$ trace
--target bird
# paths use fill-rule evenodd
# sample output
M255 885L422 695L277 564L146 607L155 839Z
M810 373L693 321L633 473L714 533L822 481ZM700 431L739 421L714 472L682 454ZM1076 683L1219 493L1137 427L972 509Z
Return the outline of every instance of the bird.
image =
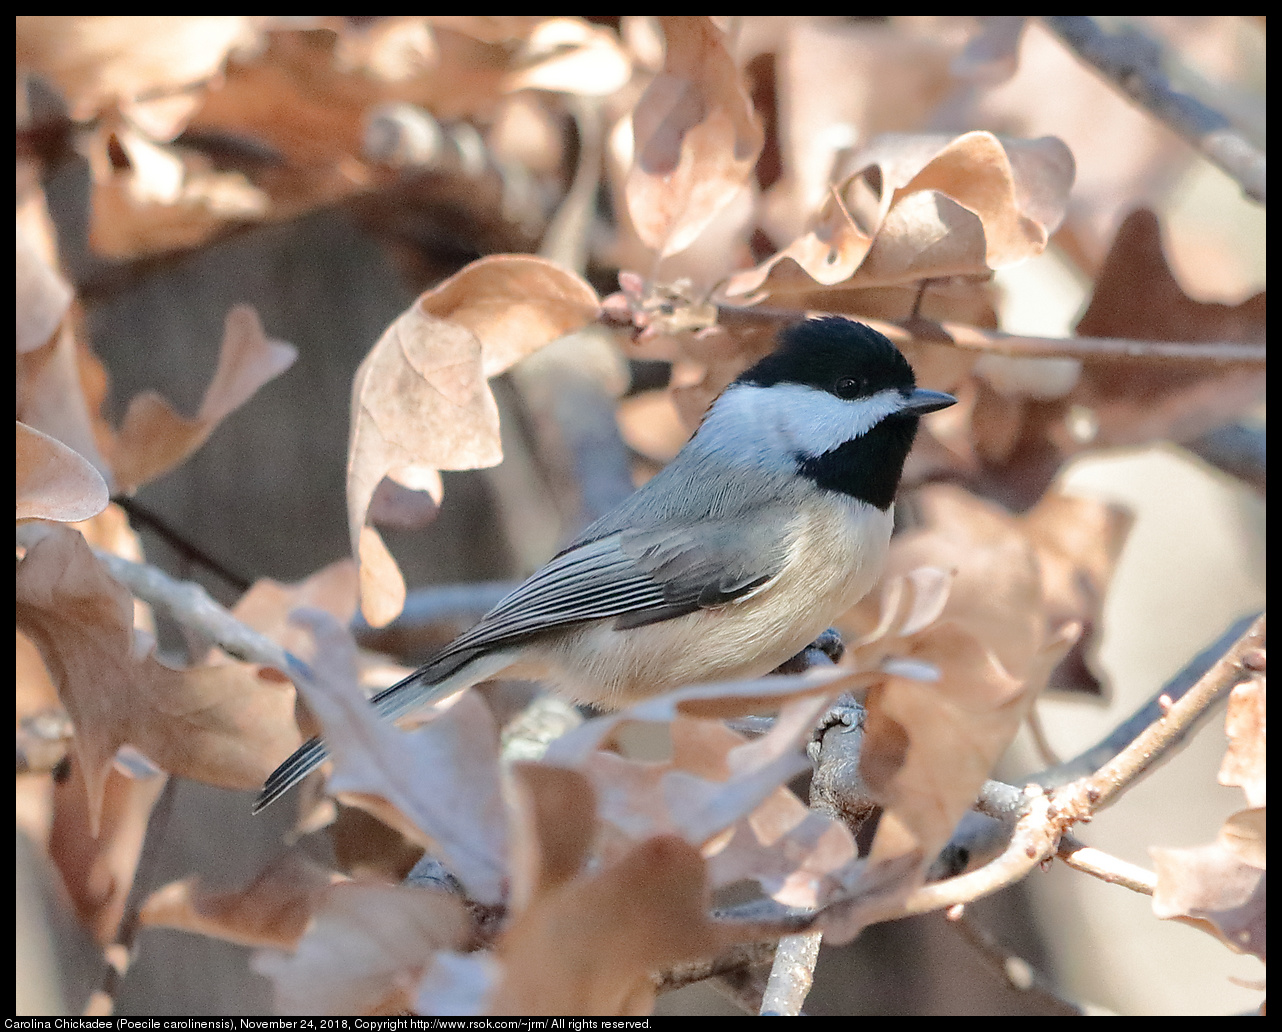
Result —
M918 387L911 365L890 339L866 325L841 316L799 319L778 331L775 349L732 381L712 403L694 434L669 464L610 512L590 524L577 538L414 673L369 699L382 718L393 720L498 675L546 681L569 700L610 710L693 683L759 677L794 656L875 586L885 563L894 522L894 498L922 416L955 404L954 396ZM313 737L270 775L253 807L256 813L272 803L325 760L327 748Z

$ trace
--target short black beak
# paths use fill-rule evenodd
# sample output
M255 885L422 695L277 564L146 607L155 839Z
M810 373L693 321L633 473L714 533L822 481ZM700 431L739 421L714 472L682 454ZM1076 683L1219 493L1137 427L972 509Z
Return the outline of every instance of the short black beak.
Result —
M901 414L922 415L948 407L956 403L956 398L946 393L938 392L920 388L914 388L906 397Z

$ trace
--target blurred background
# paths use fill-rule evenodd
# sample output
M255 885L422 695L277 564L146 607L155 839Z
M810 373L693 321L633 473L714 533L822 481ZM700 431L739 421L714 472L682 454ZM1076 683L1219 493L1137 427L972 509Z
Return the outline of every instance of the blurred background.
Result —
M537 43L538 19L208 19L19 19L19 71L27 71L19 127L19 205L40 194L56 234L58 266L76 291L78 330L110 372L109 414L119 420L130 397L151 388L191 413L214 369L223 318L234 303L253 304L268 334L301 349L296 366L264 387L186 463L136 492L135 502L241 577L296 581L349 553L344 483L352 375L369 348L417 295L485 253L532 251L565 238L602 296L617 289L617 271L649 260L621 215L607 136L623 86L657 67L645 18L578 18L574 43ZM1029 138L1056 135L1072 150L1077 172L1064 225L1039 257L998 272L985 288L1006 333L1071 338L1122 218L1140 206L1158 213L1165 255L1180 286L1195 301L1236 306L1264 289L1264 210L1230 177L1087 68L1037 19L1006 28L1012 41L985 54L975 41L1001 38L991 23L969 18L787 18L737 18L728 30L767 136L755 184L735 230L674 257L662 276L714 280L782 247L800 231L840 158L879 133L988 131ZM1171 443L1086 453L1059 474L1068 491L1125 504L1136 517L1106 599L1099 656L1111 693L1102 700L1048 696L1038 706L1049 741L1065 757L1101 737L1238 618L1264 607L1264 493ZM1007 946L1046 973L1072 1000L1128 1014L1230 1014L1256 1007L1263 967L1190 928L1154 920L1148 899L1055 865L970 909ZM383 533L411 588L527 575L626 485L566 490L568 459L549 453L537 430L548 409L535 384L508 373L496 381L506 460L496 469L445 473L445 501L430 525ZM822 953L808 1014L1056 1013L1056 1008L1009 990L938 914L869 929L851 946ZM18 780L18 1013L79 1013L102 976L98 948L76 922L55 871L44 859L51 788ZM1149 868L1148 848L1210 842L1240 796L1215 782L1225 739L1217 716L1174 758L1079 834L1092 845ZM116 1002L117 1014L256 1014L271 1010L271 985L249 969L250 950L174 930L144 929ZM1153 41L1171 81L1220 110L1264 148L1265 34L1262 18L1146 17L1105 22ZM284 805L251 819L248 796L183 781L143 892L196 872L215 886L243 884L280 848L294 817ZM167 78L203 78L188 62L203 54L220 75L176 134L144 141L139 115L114 127L74 67L90 53L125 63L133 45L149 47ZM240 590L136 520L148 561L232 604ZM139 200L149 161L177 154L190 185L205 173L204 200ZM598 32L631 64L620 73L613 53L555 83L543 55L592 50ZM704 984L661 1000L662 1013L741 1013ZM1021 734L996 775L1014 783L1044 764ZM449 628L382 639L412 663ZM665 384L664 363L631 362L629 397ZM161 647L179 655L182 637L161 625ZM589 147L606 170L583 180ZM1262 404L1238 420L1262 428ZM146 86L102 84L114 97Z

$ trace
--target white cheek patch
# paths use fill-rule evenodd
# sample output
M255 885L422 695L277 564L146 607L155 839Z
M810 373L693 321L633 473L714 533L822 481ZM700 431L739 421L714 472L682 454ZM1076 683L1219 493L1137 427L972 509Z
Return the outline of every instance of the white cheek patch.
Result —
M765 434L773 430L781 439L778 443L784 452L818 456L860 436L887 417L900 411L905 399L898 389L888 388L871 396L852 400L843 400L825 391L797 384L777 384L767 387L748 384L734 384L718 400L704 424L723 423L728 431L744 427L748 433Z

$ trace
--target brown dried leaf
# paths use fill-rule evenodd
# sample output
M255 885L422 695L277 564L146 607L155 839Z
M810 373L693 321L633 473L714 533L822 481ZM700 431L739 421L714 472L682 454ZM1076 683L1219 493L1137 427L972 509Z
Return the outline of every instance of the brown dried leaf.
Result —
M301 939L315 911L328 894L329 887L342 879L338 873L324 869L294 848L272 861L246 886L232 890L213 890L198 875L170 883L151 893L138 915L142 925L175 928L247 946L293 949Z
M498 374L551 341L586 326L597 318L601 307L595 290L576 274L547 259L526 255L492 255L475 261L422 296L415 306L425 313L467 327L481 343L483 374L487 378Z
M597 797L590 780L578 771L538 763L520 762L514 765L516 776L512 783L512 830L511 865L512 890L509 902L514 911L522 909L538 896L561 887L579 874L588 858L596 831Z
M1132 519L1120 506L1051 491L1028 513L1017 517L956 487L935 484L914 492L911 503L920 525L894 539L883 580L889 592L922 567L956 571L956 581L949 587L948 618L961 622L1018 677L1045 638L1069 622L1081 626L1081 636L1051 675L1049 685L1060 690L1103 692L1096 669L1097 633L1107 590ZM869 596L848 613L841 624L876 641L887 633L886 628L871 629L895 607L884 597Z
M292 611L301 608L319 609L328 613L344 625L350 623L357 606L357 575L354 561L344 558L326 566L299 582L286 584L267 578L258 579L239 599L232 611L237 620L269 637L294 654L303 654L310 644L310 636L288 620Z
M977 469L968 472L975 486L1015 507L1030 507L1043 495L1068 458L1089 448L1146 444L1159 439L1183 443L1241 416L1244 410L1263 396L1266 377L1258 361L1213 360L1091 355L1077 360L1078 370L1062 389L1046 394L1019 388L1018 384L976 381L977 392L971 423ZM1266 324L1265 294L1261 293L1236 306L1196 301L1187 295L1173 277L1163 253L1158 222L1152 213L1141 209L1126 217L1097 280L1094 298L1076 329L1082 336L1207 344L1263 342ZM996 366L985 361L984 369L991 372Z
M1224 822L1215 843L1187 849L1150 848L1157 870L1157 885L1153 898L1153 911L1160 918L1182 918L1191 920L1237 952L1251 953L1266 959L1266 933L1265 884L1267 821L1265 805L1265 715L1266 693L1262 678L1235 686L1231 694L1225 729L1230 741L1218 778L1222 784L1242 786L1252 807L1233 814Z
M160 665L148 646L134 640L132 597L109 576L77 532L51 524L45 537L30 548L17 573L17 614L19 627L37 644L76 728L75 742L88 790L91 830L96 833L107 777L118 748L131 743L163 769L196 780L234 789L255 789L278 761L301 743L293 715L293 689L276 674L245 664L177 670Z
M94 466L72 449L19 421L16 425L16 518L20 520L36 518L72 522L88 519L105 509L109 501L109 492L105 482Z
M224 418L247 401L261 386L290 368L298 354L291 345L267 338L253 307L237 304L228 313L216 371L196 417L190 420L177 413L161 396L148 391L132 399L113 447L113 467L121 487L131 489L177 466L198 448Z
M439 470L489 467L501 461L497 407L485 381L536 349L596 318L599 307L595 292L580 278L549 261L528 256L502 255L479 259L424 295L391 325L360 366L353 384L351 433L348 462L347 501L352 548L360 567L362 611L369 624L382 627L400 613L406 589L395 562L375 530L365 525L373 497L384 477L440 501L442 490Z
M1034 140L1002 139L979 130L952 138L890 134L879 138L859 155L859 170L837 183L817 214L811 229L762 265L729 278L726 296L787 303L790 295L811 293L818 287L863 288L897 286L935 277L980 276L1039 254L1064 215L1073 176L1073 159L1064 144L1051 137Z
M766 37L757 45L776 52L780 160L784 176L767 191L761 226L772 241L789 241L803 232L811 215L823 201L834 178L834 165L854 147L884 132L909 130L924 125L957 84L948 67L954 46L939 33L912 34L891 23L874 20L834 20L801 16L789 19L772 18L744 23L739 46L750 45L752 29Z
M404 1013L412 1006L414 987L422 977L436 950L461 948L468 934L468 920L460 900L447 894L405 885L395 886L346 882L329 886L311 924L292 955L274 951L262 951L254 958L253 969L274 981L276 1006L281 1013L331 1015Z
M707 17L667 16L662 19L667 49L663 71L655 76L633 110L634 161L625 186L628 213L641 239L663 257L687 248L746 184L762 147L764 133L721 32Z
M395 320L360 366L354 379L347 484L347 501L352 547L360 568L362 611L372 626L383 626L392 620L403 606L405 587L395 563L375 530L364 525L372 498L384 476L412 489L428 491L439 502L442 488L438 470L481 467L497 464L500 458L497 409L482 372L480 343L467 328L420 312L417 305Z

